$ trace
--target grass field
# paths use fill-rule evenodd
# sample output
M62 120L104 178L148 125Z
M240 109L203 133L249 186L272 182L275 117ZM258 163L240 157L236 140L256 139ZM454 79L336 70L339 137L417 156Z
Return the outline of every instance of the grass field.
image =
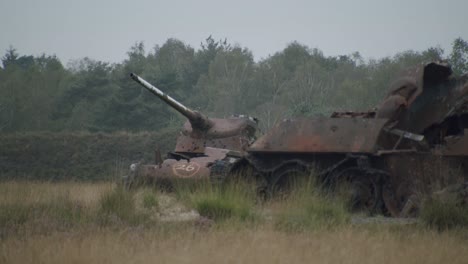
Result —
M169 195L149 188L128 192L111 183L56 183L2 182L0 186L0 263L323 263L468 263L468 229L460 228L440 231L418 224L399 225L389 224L353 224L352 217L341 202L321 196L315 193L307 195L303 192L282 200L258 202L248 185L236 184L224 189L206 187L183 190ZM214 220L200 218L193 208Z

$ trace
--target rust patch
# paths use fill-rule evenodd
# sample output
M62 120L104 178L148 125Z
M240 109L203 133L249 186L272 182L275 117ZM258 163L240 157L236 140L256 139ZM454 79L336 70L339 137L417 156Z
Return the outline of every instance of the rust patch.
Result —
M374 153L377 149L377 141L383 127L388 120L384 119L348 118L303 118L305 119L287 120L282 122L254 143L249 150L251 152L288 152L311 153L334 153L346 152L355 153Z

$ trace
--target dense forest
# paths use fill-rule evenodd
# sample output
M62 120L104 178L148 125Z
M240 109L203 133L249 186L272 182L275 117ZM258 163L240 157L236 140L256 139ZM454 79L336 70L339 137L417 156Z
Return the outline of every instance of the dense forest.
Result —
M21 55L12 47L6 51L1 59L0 76L0 132L47 131L84 131L97 132L159 130L181 125L183 118L129 78L129 73L133 71L186 105L214 117L229 116L233 114L247 114L259 118L262 129L266 129L280 119L290 116L305 116L330 113L335 110L365 110L375 107L385 95L390 84L402 69L423 62L442 59L450 62L457 75L468 71L468 42L460 38L454 40L451 52L436 47L421 51L405 51L390 57L366 60L357 52L340 56L326 56L318 49L313 49L293 41L285 49L257 62L248 48L233 45L224 40L217 41L210 36L196 49L177 39L169 39L162 45L157 45L147 52L142 42L137 43L129 49L127 59L120 63L112 64L87 58L72 62L64 66L57 57L48 55L36 56Z

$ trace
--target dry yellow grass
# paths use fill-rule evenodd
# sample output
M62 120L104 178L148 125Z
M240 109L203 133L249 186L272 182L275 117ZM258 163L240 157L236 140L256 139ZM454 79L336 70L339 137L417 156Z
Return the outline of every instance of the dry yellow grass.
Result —
M282 232L277 230L271 221L266 221L256 225L245 225L236 222L231 229L228 222L210 229L202 229L191 223L164 223L156 222L151 227L117 225L113 226L81 225L49 232L13 233L0 238L0 263L270 263L464 263L468 261L468 231L454 232L438 232L418 227L360 226L345 225L332 229L322 229L304 232ZM22 202L34 203L47 200L64 192L74 201L96 208L102 194L114 188L112 184L52 183L19 183L9 182L0 184L0 204Z
M172 231L169 235L149 230L106 230L63 233L25 238L10 238L1 242L1 251L0 262L7 263L428 263L465 263L468 258L468 244L462 238L453 236L447 233L441 234L433 232L398 234L388 230L374 232L353 228L348 228L332 231L322 231L298 234L288 234L267 229L201 232L189 228L182 231Z
M0 205L9 204L35 204L43 202L48 202L52 199L57 199L66 197L72 201L85 206L95 206L103 192L111 190L116 185L110 182L92 183L68 182L52 183L43 182L9 181L7 182L0 183Z

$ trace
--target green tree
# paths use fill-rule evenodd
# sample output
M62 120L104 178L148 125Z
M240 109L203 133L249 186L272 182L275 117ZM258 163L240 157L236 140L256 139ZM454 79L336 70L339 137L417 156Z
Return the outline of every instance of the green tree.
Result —
M46 130L51 129L53 126L50 117L53 103L62 80L66 74L64 69L59 60L55 57L42 55L41 57L25 56L19 56L16 52L14 48L10 48L3 57L2 62L5 67L1 72L0 93L0 130L5 131Z
M1 60L3 65L3 68L6 68L11 65L15 63L19 56L16 50L16 49L11 46L7 49L7 50L5 54L2 58Z
M461 38L456 38L452 45L452 51L449 59L453 69L456 74L462 74L468 72L468 42L464 40Z
M245 114L245 110L251 108L252 101L253 97L248 95L252 93L252 81L254 69L254 63L252 54L249 50L238 47L234 47L218 52L214 59L210 64L207 74L201 75L196 86L195 94L197 94L200 102L204 102L208 111L215 113L219 116L228 116L234 114Z
M87 57L76 62L72 70L75 74L65 83L60 95L56 100L53 115L54 119L63 124L63 128L70 130L94 130L99 129L96 119L100 112L102 112L104 103L107 99L116 89L110 77L113 67L106 63L92 60Z

